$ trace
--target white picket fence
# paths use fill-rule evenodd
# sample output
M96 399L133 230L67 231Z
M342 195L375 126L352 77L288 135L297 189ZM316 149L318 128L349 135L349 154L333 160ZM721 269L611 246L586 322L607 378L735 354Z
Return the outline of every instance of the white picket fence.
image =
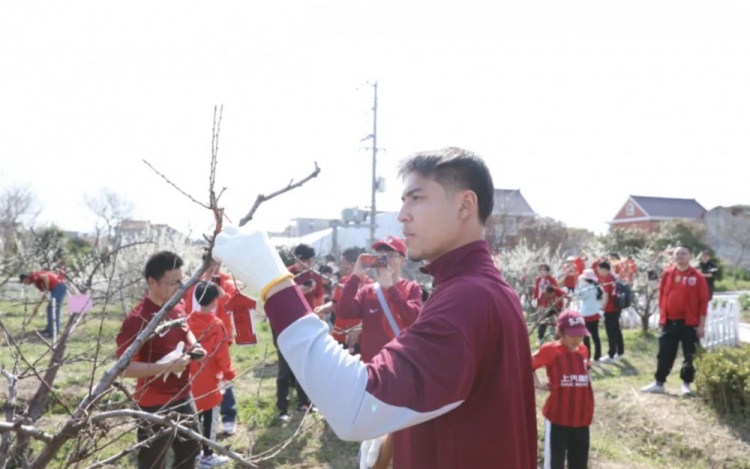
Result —
M740 326L740 308L737 300L713 300L709 305L704 338L700 342L708 351L721 346L738 346L740 342L739 336ZM641 318L632 307L622 311L621 321L623 327L630 328L641 328ZM650 316L649 321L650 328L659 329L659 315L658 311Z

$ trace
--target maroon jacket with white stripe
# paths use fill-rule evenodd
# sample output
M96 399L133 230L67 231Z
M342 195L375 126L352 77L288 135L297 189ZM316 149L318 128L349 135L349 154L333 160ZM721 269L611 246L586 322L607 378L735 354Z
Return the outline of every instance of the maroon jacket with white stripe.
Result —
M416 322L383 348L369 364L362 363L342 349L328 334L327 326L312 314L298 288L288 288L271 297L265 307L283 354L305 390L326 417L333 430L343 439L363 440L394 432L394 469L415 468L459 469L536 468L536 419L530 349L527 330L517 295L502 279L492 261L486 242L478 241L454 250L431 263L426 270L435 277L435 289Z

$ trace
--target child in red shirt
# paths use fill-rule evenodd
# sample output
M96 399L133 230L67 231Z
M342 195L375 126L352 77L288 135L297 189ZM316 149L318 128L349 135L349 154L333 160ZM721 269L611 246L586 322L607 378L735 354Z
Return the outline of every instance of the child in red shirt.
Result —
M188 317L188 326L206 351L206 356L201 360L195 360L190 363L192 393L204 435L207 439L215 440L219 414L219 406L222 402L221 381L233 381L236 376L236 371L232 365L229 350L230 337L222 321L212 313L219 301L220 291L218 285L212 282L200 281L195 286L195 299L201 306ZM198 462L201 468L217 466L228 462L228 457L215 455L210 447L203 445L203 455Z
M559 315L557 323L558 341L545 344L532 356L532 366L534 370L535 388L543 390L550 390L550 394L543 408L543 414L546 420L545 431L545 468L556 469L563 469L566 458L570 469L583 469L587 467L589 447L589 427L593 418L594 403L593 392L588 371L590 367L587 348L582 344L583 340L588 334L584 319L578 312L567 310ZM548 382L542 384L535 371L542 367L546 368Z

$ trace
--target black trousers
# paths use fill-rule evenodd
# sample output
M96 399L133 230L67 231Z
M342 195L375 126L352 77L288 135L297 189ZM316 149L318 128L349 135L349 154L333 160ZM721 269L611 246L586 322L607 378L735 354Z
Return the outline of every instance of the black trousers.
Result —
M171 432L154 440L146 447L140 447L138 454L138 469L165 469L167 453L171 447L174 453L173 469L194 469L197 455L200 451L200 444L193 440L185 438L178 433L176 436ZM185 399L166 406L140 407L144 412L155 413L162 411L176 412L186 417L195 415L196 411L193 402ZM139 421L137 435L138 442L142 442L163 427L147 421ZM183 425L189 427L198 433L202 433L195 419L188 422L182 422Z
M204 411L199 414L199 418L202 429L202 435L207 439L211 441L216 441L216 430L218 425L219 407L214 407L214 408ZM209 456L213 454L213 450L207 445L203 444L202 447L204 456Z
M310 405L310 400L295 377L290 367L278 348L276 341L276 337L274 334L273 339L274 345L277 345L277 352L278 364L276 384L277 386L277 407L281 413L287 413L290 400L290 387L295 386L297 393L297 405Z
M589 358L593 360L599 360L601 357L601 342L599 334L599 320L597 319L596 321L586 322L586 327L591 337L584 337L584 344L589 351ZM591 346L591 341L593 341L594 347L594 352L592 355Z
M566 459L568 469L587 469L590 441L590 434L589 427L570 427L555 425L548 421L546 423L545 450L545 469L564 469Z
M680 372L680 376L682 381L689 384L693 382L695 371L693 364L693 359L699 340L696 327L685 325L684 319L675 321L668 321L662 328L661 334L659 338L659 349L657 357L657 370L655 376L655 380L660 383L664 383L670 373L675 361L680 343L682 344L684 360Z
M624 354L624 341L622 331L620 325L620 321L621 311L614 312L605 312L605 327L608 339L608 343L609 347L608 354L610 358L614 358L615 356Z

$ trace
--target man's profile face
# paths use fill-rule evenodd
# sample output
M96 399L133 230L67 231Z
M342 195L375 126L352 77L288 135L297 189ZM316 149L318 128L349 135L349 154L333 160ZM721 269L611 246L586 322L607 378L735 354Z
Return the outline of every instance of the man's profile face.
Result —
M399 220L402 224L404 239L407 249L408 257L415 261L427 260L432 261L454 249L461 230L462 224L459 215L461 205L459 192L448 191L435 180L413 173L406 178L402 199L403 203L399 215Z

